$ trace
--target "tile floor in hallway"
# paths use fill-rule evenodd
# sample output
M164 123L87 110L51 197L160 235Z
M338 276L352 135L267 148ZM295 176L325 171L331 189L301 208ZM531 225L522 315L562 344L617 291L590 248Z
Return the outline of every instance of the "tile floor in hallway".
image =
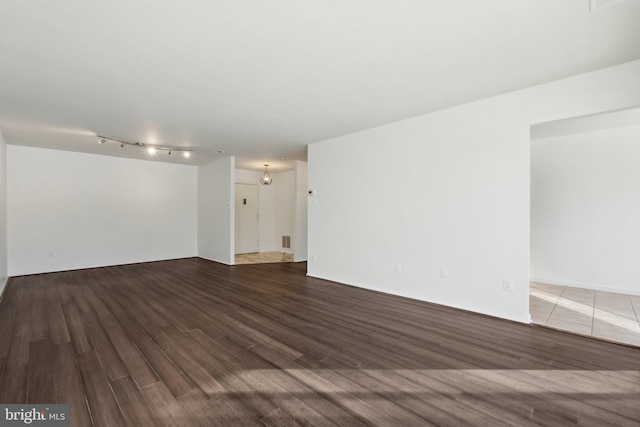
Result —
M264 253L259 253L239 254L235 255L235 264L255 264L270 263L289 262L293 262L293 254L288 254L281 252L262 252Z
M631 345L640 346L640 296L614 293L551 285L532 282L530 286L530 312L533 323L578 334Z

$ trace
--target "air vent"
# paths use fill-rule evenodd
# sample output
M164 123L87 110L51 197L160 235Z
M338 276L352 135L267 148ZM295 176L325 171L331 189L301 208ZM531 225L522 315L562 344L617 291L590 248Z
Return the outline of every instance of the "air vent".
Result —
M291 248L291 237L289 236L282 236L282 248Z
M590 0L591 10L591 12L613 5L620 2L625 1L623 0Z

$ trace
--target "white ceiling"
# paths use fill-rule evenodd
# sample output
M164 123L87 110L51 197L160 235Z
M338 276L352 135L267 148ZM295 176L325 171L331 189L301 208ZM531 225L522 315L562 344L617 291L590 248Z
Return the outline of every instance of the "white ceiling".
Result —
M197 0L180 2L165 0L1 0L0 5L0 127L9 143L132 157L146 157L144 151L97 143L96 133L132 141L193 147L196 151L189 161L177 156L158 155L158 160L201 164L231 154L241 159L241 167L261 169L264 162L275 172L291 165L277 158L306 159L306 144L475 100L640 58L640 0L627 0L591 13L588 0L449 0L440 2L419 0Z

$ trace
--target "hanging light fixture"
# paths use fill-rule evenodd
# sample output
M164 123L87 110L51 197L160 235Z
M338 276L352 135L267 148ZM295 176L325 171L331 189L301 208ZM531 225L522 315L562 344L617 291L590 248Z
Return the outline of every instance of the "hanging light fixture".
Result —
M273 180L269 173L268 172L268 164L265 164L265 171L261 179L260 178L260 183L263 185L271 185L273 181Z

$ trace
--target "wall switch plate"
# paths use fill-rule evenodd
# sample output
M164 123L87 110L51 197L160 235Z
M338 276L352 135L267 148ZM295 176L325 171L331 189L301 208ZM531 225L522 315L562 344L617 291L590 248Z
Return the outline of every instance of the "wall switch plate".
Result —
M312 261L317 261L317 254L313 254L312 257Z
M503 290L506 291L510 292L513 291L514 283L512 280L507 279L503 279Z
M376 263L374 258L370 258L369 261L369 263L370 267L374 268L376 267Z
M397 273L401 273L402 271L402 264L398 263L396 265L396 271Z
M448 278L448 267L441 266L440 269L440 277L443 278Z

